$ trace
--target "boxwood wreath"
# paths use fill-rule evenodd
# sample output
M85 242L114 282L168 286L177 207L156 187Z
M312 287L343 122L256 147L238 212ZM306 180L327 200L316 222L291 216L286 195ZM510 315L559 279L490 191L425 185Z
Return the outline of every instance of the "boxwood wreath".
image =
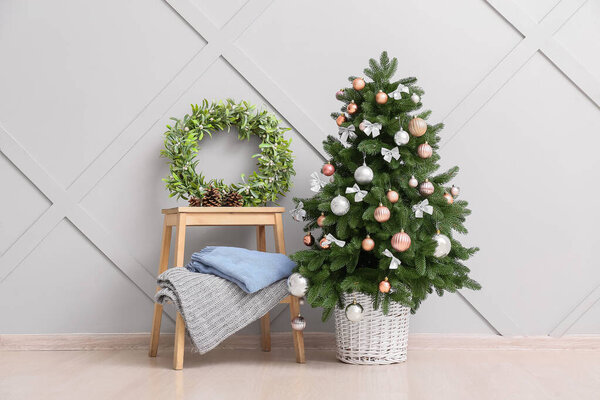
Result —
M292 154L290 147L291 140L286 140L283 135L289 128L280 126L280 122L275 115L264 110L255 113L255 107L245 101L237 103L229 99L224 102L213 102L209 104L205 99L200 106L192 105L192 115L185 115L183 119L170 118L175 121L175 125L168 125L165 134L164 148L161 152L162 156L169 159L170 175L164 180L171 197L187 199L202 199L206 192L215 188L225 193L237 192L242 196L244 206L264 206L268 201L275 202L279 196L284 196L291 188L291 178L295 173ZM210 138L215 131L229 131L232 126L238 127L238 140L248 140L253 135L261 139L259 147L261 152L252 156L257 159L258 170L247 176L241 174L241 182L228 185L218 179L207 180L203 174L197 172L199 144L207 134Z

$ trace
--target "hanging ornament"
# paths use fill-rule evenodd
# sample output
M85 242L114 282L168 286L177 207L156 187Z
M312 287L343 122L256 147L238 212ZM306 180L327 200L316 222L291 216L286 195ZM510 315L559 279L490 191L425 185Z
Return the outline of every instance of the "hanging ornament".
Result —
M416 219L417 218L423 218L423 214L426 213L430 215L432 215L433 211L433 207L429 204L428 199L426 199L417 204L413 205L412 209L415 214Z
M394 141L396 145L404 145L408 143L410 138L409 134L401 128L400 129L400 130L395 133L394 137Z
M287 284L288 290L290 294L297 297L301 297L305 295L308 289L308 280L304 276L297 272L293 272L287 279Z
M453 185L450 190L451 195L456 198L460 193L460 188L456 186Z
M379 205L374 211L374 217L376 221L382 223L387 221L390 219L391 213L389 209L385 206L383 206L381 202Z
M344 94L344 91L345 90L341 89L337 91L335 95L336 99L341 100L341 98Z
M327 182L324 181L321 177L318 172L313 172L310 177L311 177L310 186L311 184L311 191L318 193L322 188L326 186Z
M321 241L323 245L327 245L329 247L332 243L337 245L340 248L345 246L346 242L341 240L336 239L332 234L327 234Z
M420 102L420 96L415 93L414 92L411 96L411 99L415 104Z
M418 180L413 176L411 176L408 183L409 187L414 188L416 188L418 185Z
M379 291L383 293L389 293L390 289L391 289L391 285L388 280L388 277L385 277L385 279L379 283Z
M307 232L305 236L303 237L303 241L304 245L308 246L312 246L313 245L315 241L314 236L310 233L312 232Z
M336 122L338 126L341 126L345 121L346 123L346 118L344 114L340 114L336 119Z
M432 148L427 142L424 143L418 146L417 151L418 154L420 158L426 159L431 157L433 153L433 149Z
M320 227L324 226L323 225L323 223L326 217L325 217L324 213L320 213L322 214L317 218L317 225Z
M298 316L294 318L291 322L291 326L293 330L298 331L302 331L304 330L306 326L306 322L305 318L300 315L302 314L298 314Z
M332 211L335 215L340 216L344 215L348 212L350 207L350 203L348 199L343 196L339 195L337 196L331 200L330 207Z
M330 242L329 244L324 236L323 238L321 238L319 243L321 248L325 249L329 249L330 247Z
M303 208L303 203L301 200L297 205L295 209L291 210L290 213L295 221L300 222L304 220L306 216L306 212Z
M353 114L357 112L358 108L357 104L353 102L352 100L350 104L348 104L347 109L348 114L352 115Z
M452 195L448 193L444 193L444 195L443 195L446 200L448 204L453 204L454 200L454 199Z
M394 249L398 251L403 252L407 250L410 246L411 244L411 240L409 235L405 233L403 229L402 228L401 232L394 234L391 240L391 244Z
M368 193L366 190L361 190L357 183L356 185L355 183L352 187L347 187L345 191L346 194L356 193L354 198L355 202L361 202Z
M410 120L408 128L410 133L415 137L419 137L425 134L427 129L427 125L425 121L419 117L415 117Z
M395 100L400 100L402 97L402 93L409 93L409 89L408 87L401 84L399 84L397 88L391 93L389 93L389 96L393 98Z
M355 78L352 83L353 88L358 91L362 90L365 86L366 84L363 78Z
M363 240L361 244L363 250L368 251L372 251L375 245L375 244L374 240L367 234L367 236Z
M357 183L360 184L366 184L370 183L373 179L374 175L373 170L369 167L367 166L365 162L363 162L363 165L357 168L354 173L354 177Z
M353 303L349 304L346 308L345 310L345 314L348 320L352 322L358 322L363 318L364 314L364 310L362 306L354 300Z
M444 257L448 255L451 249L451 242L449 238L445 235L441 234L439 230L438 230L436 235L433 236L433 240L437 241L437 246L434 252L434 256L438 258Z
M363 120L359 125L359 129L363 131L368 137L370 135L374 138L380 135L380 131L382 128L382 124L378 123L371 123L371 122L367 120Z
M419 191L421 195L426 196L431 195L434 191L434 187L432 183L427 179L422 183L421 184L419 188Z
M322 170L323 175L327 176L331 176L333 175L335 171L335 167L330 163L327 163L323 165Z
M393 254L389 249L385 249L382 254L385 256L390 258L390 262L389 269L394 270L392 269L397 269L401 263L401 261L393 255Z
M351 145L348 141L349 139L352 140L356 138L357 136L355 132L355 125L351 125L347 127L342 127L341 125L338 129L338 133L339 137L338 139L342 144L343 146L347 148L351 146Z
M384 147L382 147L381 150L381 155L383 156L384 160L390 163L392 159L393 158L398 161L400 158L399 148L395 147L391 150Z
M382 105L387 103L388 99L388 95L384 92L382 90L378 90L380 91L376 94L375 99L377 103Z
M394 203L398 202L399 198L399 196L398 192L391 190L393 189L388 189L388 191L386 195L387 199L392 203Z

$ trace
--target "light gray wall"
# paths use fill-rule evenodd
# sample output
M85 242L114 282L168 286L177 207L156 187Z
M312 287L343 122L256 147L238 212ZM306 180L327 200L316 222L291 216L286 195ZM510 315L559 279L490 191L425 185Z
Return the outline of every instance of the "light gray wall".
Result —
M180 117L201 99L245 99L278 113L289 127L296 159L295 187L281 205L291 207L291 196L309 196L309 174L321 167L320 141L336 128L328 115L340 106L333 96L351 74L360 74L368 59L386 49L400 60L399 76L417 76L427 93L423 104L434 111L431 120L446 122L441 153L444 166L461 165L462 172L456 182L474 210L466 243L480 246L482 250L469 264L484 290L429 298L412 321L412 332L431 332L521 335L600 333L600 269L594 256L600 245L597 206L599 169L600 93L600 4L594 0L479 0L329 1L289 2L281 0L220 1L180 0L41 1L3 0L0 5L0 206L0 333L105 332L140 332L149 330L161 225L160 209L185 204L168 199L161 180L168 172L164 160L158 157L169 116ZM239 144L233 135L223 135L202 143L200 168L209 176L235 181L241 172L251 172L256 142ZM209 244L255 246L253 228L198 228L188 234L188 253ZM301 226L286 217L285 231L289 253L301 248ZM331 330L331 323L321 324L318 311L305 306L309 330ZM288 330L287 312L275 319L274 330ZM173 330L172 320L166 319L164 330Z

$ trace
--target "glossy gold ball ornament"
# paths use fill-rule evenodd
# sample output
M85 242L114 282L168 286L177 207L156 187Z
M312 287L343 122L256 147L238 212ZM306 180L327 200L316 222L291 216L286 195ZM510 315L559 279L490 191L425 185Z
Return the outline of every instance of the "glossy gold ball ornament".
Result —
M403 229L402 228L401 232L397 233L392 236L391 243L392 247L396 250L402 252L406 251L410 246L411 244L411 240L409 235L405 233Z
M426 159L431 157L433 153L433 149L432 148L427 142L424 143L418 146L417 150L417 154L418 154L420 158Z
M456 186L453 185L450 190L450 192L452 195L452 196L456 198L460 193L460 188Z
M375 245L375 243L373 239L368 235L363 240L361 245L363 250L368 251L370 251L374 249Z
M409 187L414 188L416 188L418 185L418 180L413 176L411 176L408 183Z
M331 163L327 163L323 165L322 170L323 175L328 176L332 176L335 172L335 168Z
M330 248L330 244L325 244L326 239L324 236L323 238L319 240L321 241L319 243L321 248L325 249L329 249Z
M415 117L410 120L408 128L410 133L414 136L417 137L423 136L426 132L427 130L427 126L426 122L422 119L418 117Z
M358 111L358 107L356 103L355 104L352 100L350 104L348 104L347 109L348 114L352 115Z
M366 84L363 78L355 78L352 83L353 88L358 91L363 90Z
M385 206L383 206L381 202L379 205L374 211L374 217L376 221L382 223L387 221L390 219L391 213L389 209Z
M443 195L446 200L448 204L453 204L454 200L454 199L451 194L447 193L443 193L445 194Z
M428 196L432 194L434 191L434 187L432 183L427 179L420 185L419 190L420 194L424 196Z
M388 280L388 277L385 277L385 279L379 283L379 291L383 293L389 293L390 289L391 289L391 285Z
M382 90L378 90L380 91L376 94L375 99L377 103L382 105L387 103L388 99L388 95L384 92Z
M345 122L346 122L346 118L344 114L342 114L338 116L336 120L337 125L340 126Z
M399 198L399 196L398 192L391 190L393 189L388 189L388 191L386 195L387 199L392 203L394 203L398 202Z
M310 232L307 232L305 236L303 237L303 241L304 245L308 246L312 246L314 244L315 240L313 236Z
M317 218L317 225L320 227L324 226L323 225L323 221L324 221L326 217L325 217L324 213L320 213L322 214Z

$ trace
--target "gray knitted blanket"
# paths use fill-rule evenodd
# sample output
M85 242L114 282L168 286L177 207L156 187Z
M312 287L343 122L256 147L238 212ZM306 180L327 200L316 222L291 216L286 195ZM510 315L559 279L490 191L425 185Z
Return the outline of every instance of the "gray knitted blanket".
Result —
M257 292L250 294L245 293L235 284L214 275L191 272L184 268L171 268L160 275L157 281L160 289L155 296L156 302L163 304L169 299L173 302L184 319L187 331L194 345L201 354L208 352L229 336L261 317L273 308L283 298L288 295L286 280L279 281Z

